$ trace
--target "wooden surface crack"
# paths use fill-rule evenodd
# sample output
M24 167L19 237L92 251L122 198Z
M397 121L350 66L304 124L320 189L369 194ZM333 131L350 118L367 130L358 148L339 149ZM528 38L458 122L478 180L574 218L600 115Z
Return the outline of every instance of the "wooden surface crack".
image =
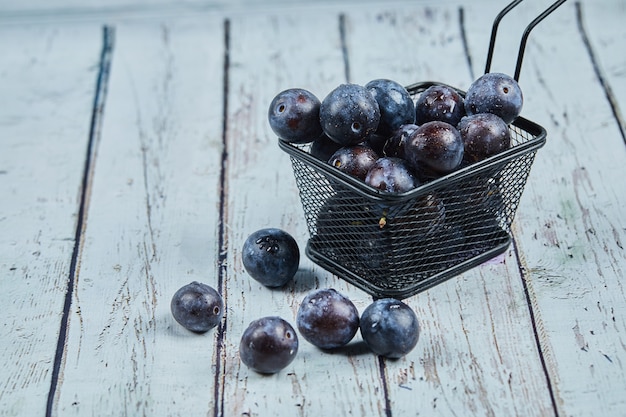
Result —
M80 260L80 255L83 244L84 231L87 225L88 205L95 162L95 157L101 132L100 128L104 111L109 76L113 54L114 40L114 29L106 25L102 31L102 46L94 96L92 115L88 139L87 153L83 173L83 178L76 227L74 246L71 257L65 300L61 320L56 353L52 369L51 382L46 405L46 417L52 417L58 386L62 380L61 374L65 358L66 342L75 288Z

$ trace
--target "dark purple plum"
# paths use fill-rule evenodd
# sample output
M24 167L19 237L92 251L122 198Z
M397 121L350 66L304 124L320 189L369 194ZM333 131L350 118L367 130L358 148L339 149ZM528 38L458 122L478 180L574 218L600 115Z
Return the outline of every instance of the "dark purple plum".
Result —
M370 225L366 228L362 227L360 239L355 244L356 252L355 250L356 257L365 270L364 274L372 273L375 274L383 274L393 268L394 253L392 251L392 242L386 229L382 229L377 225Z
M501 117L505 123L509 124L515 120L521 112L523 104L523 97L522 92L516 80L506 74L500 73L488 73L483 75L473 82L468 89L465 98L465 110L468 115L483 113L492 113Z
M463 159L463 154L464 150L463 141L459 132L456 128L448 123L439 121L432 121L424 124L414 131L405 145L405 152L406 158L415 168L422 164L440 174L446 174L451 172L458 168Z
M406 124L399 127L388 139L383 148L383 155L389 157L397 157L405 160L405 155L404 148L406 143L411 134L419 127L415 124Z
M173 316L176 321L188 330L198 333L203 333L215 327L219 323L223 316L224 306L222 297L215 289L205 284L194 281L177 290L171 300L170 308Z
M336 142L344 146L357 144L365 140L376 132L380 119L380 111L377 101L365 87L357 84L341 84L332 91L322 100L320 110L320 121L322 128L326 135Z
M239 354L241 361L247 366L258 373L271 374L276 373L288 366L295 358L298 352L299 342L295 329L285 320L277 316L268 316L256 320L250 323L244 332L240 341Z
M299 88L291 88L283 91L276 95L269 106L268 114L268 118L270 126L276 135L280 138L291 143L308 143L318 138L322 135L322 129L319 118L319 114L321 102L314 94L307 90Z
M432 121L441 121L449 123L455 127L465 114L464 102L463 98L454 88L444 85L432 85L420 94L416 101L415 108L416 114L415 123L419 125Z
M313 141L310 148L310 154L320 160L327 162L335 152L343 146L332 140L326 135L322 134L323 135Z
M329 164L343 172L362 180L364 180L369 170L375 163L379 156L368 146L362 145L354 145L340 148L331 157L328 162Z
M297 312L297 326L302 337L312 344L322 349L334 349L345 345L352 340L359 328L359 316L358 311L352 301L334 289L330 288L312 290L303 300Z
M361 251L357 247L362 244L362 237L368 225L375 225L377 221L376 214L369 210L368 201L357 197L351 198L343 194L332 196L325 201L316 216L316 225L315 239L322 244L315 249L322 252L327 256L334 259L342 258L347 254Z
M395 81L387 79L376 79L367 83L365 87L373 96L376 100L378 104L380 112L380 119L376 133L380 135L385 136L389 136L402 125L407 124L414 123L415 119L415 106L412 98L404 86Z
M368 146L378 155L383 155L383 150L386 143L388 139L388 136L383 136L378 134L374 134L369 137L363 142L361 144Z
M291 280L297 271L299 266L300 256L299 248L294 238L286 232L280 229L274 228L266 228L257 231L251 234L244 243L242 253L243 265L250 276L262 284L268 287L279 287L284 285Z
M446 197L445 203L449 217L451 223L462 224L465 226L475 227L477 223L481 223L481 218L495 219L506 207L509 203L504 199L508 198L503 194L498 181L493 178L487 178L480 176L465 179L460 185L455 193L451 194Z
M433 241L433 245L425 249L425 255L434 262L441 263L452 261L457 262L464 260L463 257L468 257L465 248L466 238L464 230L460 225L452 223L444 223L437 229L437 239Z
M333 236L342 236L345 232L345 228L353 220L354 202L341 197L342 196L333 195L325 201L321 207L316 217L316 227L318 235Z
M403 211L395 216L388 216L386 220L386 227L398 230L411 230L412 236L417 240L422 240L428 236L438 232L446 217L446 213L444 201L434 194L428 194L414 200L413 205L407 211Z
M416 315L412 309L402 301L391 298L383 298L375 301L364 310L360 320L360 331L365 342L374 353L381 356L394 359L403 357L415 347L418 341L420 333L420 326Z
M480 113L475 115L465 116L457 126L464 143L464 158L470 162L476 162L506 150L510 147L511 139L508 125L497 115L490 113Z
M440 231L445 221L445 207L443 201L434 194L429 194L414 200L411 206L402 205L385 207L381 205L369 209L374 220L367 223L360 227L360 235L358 240L355 244L358 261L370 271L381 274L386 274L389 270L405 267L399 259L406 259L414 262L417 255L426 242L434 238Z
M415 188L419 185L419 181L406 161L402 159L393 157L380 157L369 170L365 179L365 183L375 188L385 192L400 193L408 191Z

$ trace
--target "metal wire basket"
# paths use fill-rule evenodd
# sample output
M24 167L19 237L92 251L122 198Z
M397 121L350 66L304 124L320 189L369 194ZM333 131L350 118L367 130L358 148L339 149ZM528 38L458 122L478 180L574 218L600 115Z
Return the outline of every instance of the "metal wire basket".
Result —
M312 261L377 298L387 297L406 298L431 287L480 264L504 252L511 243L511 226L537 151L546 141L546 129L531 121L519 116L509 127L511 135L511 148L479 162L464 166L452 173L432 180L406 193L386 193L375 189L310 154L310 144L298 145L279 140L280 149L289 153L310 237L304 251ZM437 82L421 82L406 87L415 100L420 93ZM494 25L493 34L501 17L522 0L516 0L501 12ZM547 14L550 9L528 26L533 26ZM518 58L517 79L521 62ZM489 54L493 51L494 34ZM524 37L519 55L523 52Z

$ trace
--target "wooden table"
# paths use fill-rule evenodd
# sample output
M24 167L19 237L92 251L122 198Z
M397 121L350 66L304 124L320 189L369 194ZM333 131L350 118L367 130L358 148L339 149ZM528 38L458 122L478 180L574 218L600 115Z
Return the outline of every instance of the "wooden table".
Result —
M278 227L290 232L304 249L308 235L288 155L281 151L267 121L267 108L274 95L285 88L304 87L322 98L339 83L391 78L405 85L424 80L442 81L464 89L483 72L492 19L507 2L491 0L473 2L399 1L326 2L164 1L152 5L147 2L0 2L0 304L2 308L0 416L298 416L626 416L626 294L623 281L626 265L626 118L626 0L569 1L531 33L519 82L525 94L524 116L547 128L548 142L537 154L513 226L513 242L504 255L405 300L416 311L423 329L416 349L400 360L385 360L364 349L359 334L348 348L332 352L319 350L301 338L298 356L288 368L271 376L258 375L239 362L238 345L243 330L254 318L277 314L294 324L299 301L314 288L333 287L349 297L362 312L373 297L322 269L304 256L294 282L281 289L270 290L251 280L241 264L241 247L248 234L263 227ZM194 280L216 287L226 300L226 314L219 327L201 336L184 330L170 315L170 298L179 287ZM523 28L551 2L528 0L506 17L499 31L492 70L512 73Z

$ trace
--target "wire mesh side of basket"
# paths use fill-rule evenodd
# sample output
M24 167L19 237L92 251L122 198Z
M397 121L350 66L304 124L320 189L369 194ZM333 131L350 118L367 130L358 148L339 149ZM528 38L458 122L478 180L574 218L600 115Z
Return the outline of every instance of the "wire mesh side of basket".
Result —
M477 176L470 176L456 183L443 185L427 195L396 204L386 204L370 199L292 156L292 163L310 236L306 255L330 271L350 281L375 296L393 296L403 298L409 296L470 268L506 250L510 242L509 229L535 155L533 151Z

